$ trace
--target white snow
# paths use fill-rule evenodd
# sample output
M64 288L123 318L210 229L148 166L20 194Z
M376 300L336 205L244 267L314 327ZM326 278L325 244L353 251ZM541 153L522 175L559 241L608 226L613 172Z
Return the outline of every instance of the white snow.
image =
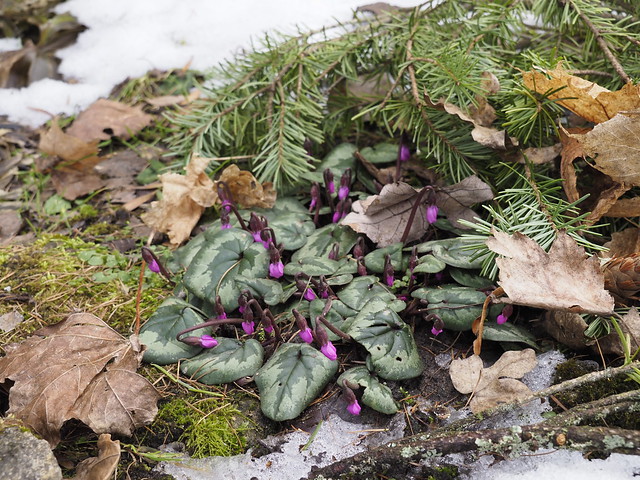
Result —
M232 1L192 0L70 0L57 6L56 12L71 12L88 30L80 34L76 43L58 52L57 56L62 60L59 70L65 81L76 82L72 84L63 81L43 80L21 89L0 89L0 115L7 115L11 121L35 127L50 119L51 115L78 113L100 97L107 96L113 87L128 78L138 77L153 69L165 70L183 67L190 63L192 68L204 71L243 49L251 48L252 40L259 41L264 32L275 30L291 34L351 20L353 10L363 4L372 3L365 0L240 0ZM0 52L20 46L14 38L0 43ZM419 0L395 0L392 4L403 7L415 6Z

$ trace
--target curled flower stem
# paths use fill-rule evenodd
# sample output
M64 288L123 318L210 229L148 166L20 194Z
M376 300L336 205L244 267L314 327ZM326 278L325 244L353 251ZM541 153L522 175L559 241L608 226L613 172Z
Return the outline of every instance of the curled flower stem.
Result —
M225 204L232 210L239 222L242 229L246 231L250 231L247 226L243 219L240 215L232 199L233 198L227 185L224 181L217 181L217 188L219 197L223 199L227 199L229 201Z

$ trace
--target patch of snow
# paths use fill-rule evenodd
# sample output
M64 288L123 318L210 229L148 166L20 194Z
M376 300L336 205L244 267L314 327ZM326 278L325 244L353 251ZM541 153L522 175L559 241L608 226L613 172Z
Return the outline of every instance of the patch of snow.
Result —
M76 43L55 53L62 61L58 70L69 83L42 80L22 89L0 89L0 115L7 115L11 121L35 127L50 119L52 115L78 113L100 97L107 96L114 86L129 78L138 77L153 69L165 70L183 67L190 64L191 68L206 71L243 49L250 49L253 41L260 41L264 32L275 30L291 34L351 20L354 8L371 2L364 0L240 0L233 2L218 2L207 0L70 0L55 7L58 13L69 12L88 28L79 35ZM412 7L420 2L416 0L395 0L393 4L402 7ZM0 44L0 48L19 48L14 39Z

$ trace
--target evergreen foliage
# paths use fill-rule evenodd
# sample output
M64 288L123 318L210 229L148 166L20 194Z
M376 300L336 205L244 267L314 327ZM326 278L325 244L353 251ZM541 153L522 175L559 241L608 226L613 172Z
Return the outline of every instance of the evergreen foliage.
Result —
M430 102L443 99L465 110L474 105L482 93L483 72L491 72L500 80L501 92L489 99L499 115L496 127L505 128L526 147L552 144L562 110L546 95L535 94L522 85L518 73L536 66L549 67L562 60L567 68L608 88L616 89L630 79L640 77L638 3L629 0L605 1L587 0L529 0L473 1L445 0L427 2L414 9L397 10L375 17L356 13L353 22L295 36L269 35L258 46L216 69L204 85L205 97L173 119L177 129L172 139L173 152L185 159L193 153L221 159L242 157L261 180L273 181L277 189L284 190L300 183L301 175L312 170L325 148L347 137L365 143L369 137L381 134L397 136L406 131L427 164L436 167L449 181L458 181L473 172L485 177L500 160L495 152L475 142L470 135L471 126L457 117L433 108Z

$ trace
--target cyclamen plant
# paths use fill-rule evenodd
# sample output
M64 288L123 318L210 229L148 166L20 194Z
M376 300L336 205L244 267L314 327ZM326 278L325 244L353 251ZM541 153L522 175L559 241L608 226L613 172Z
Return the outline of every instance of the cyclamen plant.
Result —
M420 375L424 367L408 319L432 325L431 334L435 336L446 330L469 330L487 295L477 289L490 287L492 283L474 273L479 266L460 237L428 241L409 247L400 242L377 250L340 221L351 210L355 165L353 157L355 147L345 143L328 155L316 176L310 177L311 195L307 204L292 198L280 198L272 210L240 211L223 182L217 184L221 201L220 220L175 253L166 269L148 248L142 252L152 271L183 272L175 291L142 326L139 339L147 346L143 359L160 365L180 361L182 373L206 384L229 383L248 376L254 379L260 392L262 412L277 421L295 418L325 389L338 372L340 351L356 343L366 350L365 365L345 370L337 380L351 414L360 414L362 404L385 413L393 413L399 408L384 380L401 381ZM484 339L532 342L530 338L513 324L486 325ZM444 225L440 219L430 186L415 198L423 206L431 231L425 233L426 240ZM406 162L407 152L404 144L399 147L377 147L395 162ZM443 271L454 283L441 285L434 277ZM333 178L340 178L337 192Z

